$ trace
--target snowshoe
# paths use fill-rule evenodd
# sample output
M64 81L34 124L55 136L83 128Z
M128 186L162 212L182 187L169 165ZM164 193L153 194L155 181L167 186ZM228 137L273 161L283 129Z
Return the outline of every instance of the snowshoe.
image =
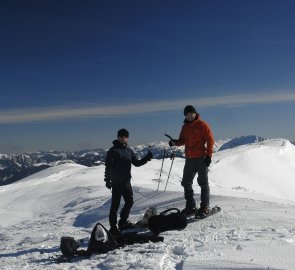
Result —
M210 209L211 208L200 208L196 211L195 215L195 219L203 219L207 217L212 215L221 211L221 208L218 206L216 206Z
M197 209L195 208L197 207L188 207L184 208L182 211L181 209L181 214L185 214L183 215L187 216L195 215Z

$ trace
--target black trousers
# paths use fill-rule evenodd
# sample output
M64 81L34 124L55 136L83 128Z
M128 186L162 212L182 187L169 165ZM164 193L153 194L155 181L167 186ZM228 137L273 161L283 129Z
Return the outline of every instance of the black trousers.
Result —
M204 157L198 158L186 158L185 164L183 172L183 178L181 184L184 188L184 196L186 200L186 207L196 207L195 199L194 198L193 181L196 174L198 174L197 180L198 184L201 188L201 192L200 201L201 199L200 207L209 207L209 202L210 192L208 180L208 167L203 163Z
M120 213L120 217L122 221L127 221L132 207L134 202L133 201L133 192L132 187L130 182L128 182L123 184L117 185L112 187L112 193L111 206L109 215L109 219L110 227L113 227L117 225L117 212L120 206L121 197L123 197L124 201L124 205Z

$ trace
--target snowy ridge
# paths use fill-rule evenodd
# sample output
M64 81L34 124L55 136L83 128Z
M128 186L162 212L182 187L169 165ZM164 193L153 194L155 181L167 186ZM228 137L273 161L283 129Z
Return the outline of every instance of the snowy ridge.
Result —
M264 138L254 135L249 135L247 136L243 136L232 139L224 143L220 146L219 151L220 151L231 148L237 147L243 145L260 142L267 140L268 139Z
M107 150L103 149L98 149L94 150L83 150L75 152L67 152L57 151L29 153L21 155L0 155L0 185L10 184L44 169L61 164L68 163L74 163L91 167L92 166L98 166L104 163ZM141 158L145 156L150 149L153 153L154 159L162 159L164 151L166 156L170 156L173 152L176 157L184 157L184 147L169 147L167 142L160 141L162 142L154 142L147 145L138 145L134 147L131 147L139 158ZM250 135L251 136L244 136L235 138L231 140L228 139L224 140L217 140L214 145L214 152L216 152L223 149L236 147L242 145L262 141L265 139L259 137Z
M272 269L294 269L295 235L295 200L293 195L295 188L290 178L295 179L295 146L285 139L276 139L245 145L215 153L210 169L211 205L219 205L223 209L220 213L207 219L189 223L186 229L179 231L171 231L160 234L165 237L163 243L138 244L101 255L93 255L90 259L84 260L77 258L68 263L57 264L53 257L60 254L59 247L60 237L64 235L72 236L76 239L89 237L92 228L98 220L108 227L108 213L110 205L110 191L104 187L104 166L90 167L74 164L64 164L44 170L13 184L0 187L0 213L1 217L0 234L0 257L1 269L9 270L28 269L137 269ZM130 219L136 221L141 218L147 206L156 206L159 211L172 207L183 208L185 203L183 196L183 190L180 184L184 162L184 158L176 158L166 192L163 192L170 165L170 159L165 160L159 191L155 191L158 183L161 160L153 160L144 166L132 169L134 192L134 205L132 209ZM199 198L199 189L195 181L195 190L197 203Z

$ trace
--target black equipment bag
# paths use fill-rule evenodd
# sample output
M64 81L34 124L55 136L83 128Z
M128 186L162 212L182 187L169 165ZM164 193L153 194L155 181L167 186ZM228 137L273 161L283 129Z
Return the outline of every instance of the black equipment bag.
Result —
M179 209L175 208L171 208L164 211L158 215L154 216L152 216L149 220L148 224L149 228L154 234L158 234L165 231L172 230L181 230L187 227L187 219L185 215L181 213ZM172 211L177 211L169 214L167 213Z
M62 254L66 257L73 257L78 254L79 243L72 237L63 236L61 239L60 247L61 251Z
M101 253L106 253L113 250L117 249L119 246L117 243L110 234L108 230L100 223L97 223L93 229L91 235L89 244L88 248L86 252L89 257L92 253L103 254ZM104 230L106 234L106 239L97 239L97 231L99 230Z
M146 233L129 232L123 234L118 237L117 242L120 246L121 247L123 247L127 245L132 245L138 243L138 244L142 244L152 242L154 243L159 242L163 242L164 239L165 238L157 235L151 235L150 233L144 234Z
M69 258L79 256L90 256L94 253L100 254L108 252L118 248L119 246L115 240L112 237L108 231L101 223L97 223L93 229L91 235L89 243L87 250L82 249L78 249L80 244L72 237L65 236L61 237L61 242L60 246L61 252L65 257Z
M163 241L164 238L159 236L139 234L135 232L126 233L119 235L117 239L114 239L109 232L101 223L97 223L93 229L91 235L89 243L87 250L79 249L79 243L72 237L63 236L61 239L60 249L61 248L62 255L69 258L79 256L90 256L94 253L99 254L106 253L114 250L118 248L122 248L127 245L132 245L136 243L140 243L141 244L151 242L156 242Z

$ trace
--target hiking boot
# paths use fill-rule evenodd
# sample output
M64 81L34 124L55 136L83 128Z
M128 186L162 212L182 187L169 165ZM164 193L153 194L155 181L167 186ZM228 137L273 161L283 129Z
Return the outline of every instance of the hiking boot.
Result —
M115 227L111 227L109 231L109 233L110 233L112 237L116 239L120 234L120 232L117 227L118 226L113 226Z
M183 214L187 216L194 215L196 212L196 207L186 207L180 212Z
M200 219L206 218L210 211L210 208L208 207L202 207L198 209L195 214L195 218Z
M131 229L136 227L136 225L128 220L126 221L120 220L118 226L119 224L119 228L121 231L124 230Z

